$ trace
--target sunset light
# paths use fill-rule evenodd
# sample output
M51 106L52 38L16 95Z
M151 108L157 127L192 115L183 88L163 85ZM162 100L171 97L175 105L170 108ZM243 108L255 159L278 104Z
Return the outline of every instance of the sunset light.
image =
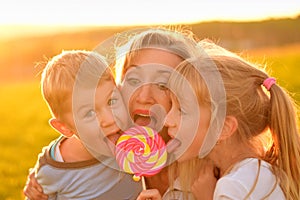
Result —
M299 190L299 171L290 171L290 169L300 169L300 163L292 167L299 159L298 150L289 154L299 143L284 143L278 148L270 138L275 135L291 137L283 140L297 142L296 134L300 135L300 107L294 111L288 109L295 105L300 105L300 39L300 0L180 0L7 0L0 3L0 111L1 115L0 126L0 200L46 199L40 197L49 194L49 199L135 199L143 187L158 189L164 197L191 197L201 177L201 171L211 171L204 174L208 184L199 187L200 191L220 191L212 187L224 173L211 173L227 171L226 176L239 177L230 171L243 171L242 177L258 178L256 187L247 188L241 185L243 191L254 191L244 195L252 199L259 199L263 196L282 200L279 183ZM162 134L163 138L146 145L147 156L138 157L140 166L134 166L134 161L126 164L144 170L135 176L157 176L144 184L133 182L131 172L120 166L120 173L114 167L123 162L117 147L124 145L121 134L134 133L133 129L126 130L132 123L150 126ZM266 163L263 159L255 160L266 153L255 150L267 150L272 152L272 148L283 150L279 157L288 158L287 171L281 172L291 175L281 182L281 177L270 176L266 169L279 160L266 158L272 163ZM239 146L237 139L243 131L254 130L253 140ZM171 166L175 183L168 181L169 166L164 166L166 147L170 155L167 160L168 165L180 158L177 164ZM240 106L235 106L228 117L222 112L232 104L225 101L228 93ZM248 173L247 168L257 167L264 167L262 177L256 171ZM237 110L248 112L249 119L239 120ZM258 136L257 125L261 124L262 128L269 131ZM251 67L250 63L264 68L268 74ZM265 175L275 183L262 184ZM266 108L264 113L249 113L261 108ZM243 120L251 122L254 128L244 126ZM172 190L177 181L184 187ZM28 182L27 177L36 178L36 184ZM30 192L29 185L42 184ZM173 80L182 90L173 90ZM288 95L281 95L287 90L293 101L288 102ZM54 103L59 112L48 110ZM145 129L152 136L158 136L153 130ZM255 108L258 99L263 101L259 108ZM204 156L209 157L202 162L195 161ZM267 113L262 122L258 116ZM269 91L260 90L267 84ZM257 192L261 197L250 197ZM281 197L272 197L273 191ZM50 99L47 95L47 90L51 90ZM258 143L267 145L255 148ZM152 150L159 149L164 151L158 153ZM227 148L222 156L221 148ZM230 170L229 166L234 166L236 170ZM278 130L271 127L285 127ZM144 134L142 140L149 140ZM300 191L297 197L288 199L299 199ZM267 119L273 123L264 123ZM227 86L234 85L234 90ZM239 166L247 166L240 170ZM180 165L181 161L188 164ZM157 157L159 162L153 162ZM222 135L218 137L221 129Z
M13 0L1 5L0 12L0 25L25 25L98 25L108 26L127 25L165 24L174 23L191 23L212 20L231 20L238 21L257 20L270 18L287 17L296 17L300 12L300 1L288 0L286 1L272 0L263 1L255 0L250 2L230 0L228 1L204 0L200 1L189 0L185 0L178 3L168 0L154 0L150 1L132 0L128 1L114 0L97 1L93 0L79 1L78 0L72 1L69 0L65 1L51 0L53 1L38 1L34 0L22 1Z

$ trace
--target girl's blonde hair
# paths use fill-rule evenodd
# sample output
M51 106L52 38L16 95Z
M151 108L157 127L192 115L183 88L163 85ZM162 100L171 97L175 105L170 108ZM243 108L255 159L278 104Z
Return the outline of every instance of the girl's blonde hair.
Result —
M274 168L275 174L279 177L281 186L285 194L287 199L300 199L300 151L299 130L297 126L297 115L295 103L286 90L277 84L272 85L268 93L262 86L264 81L269 77L267 73L261 69L242 60L237 58L225 56L216 56L212 58L216 64L222 76L227 96L227 115L235 116L238 121L238 126L237 133L242 141L247 142L263 133L265 129L269 129L272 135L272 145L268 146L266 151L260 158L270 163Z
M203 77L206 74L200 74L199 72L192 63L196 64L197 67L200 64L191 60L184 60L176 69L176 71L171 76L168 84L177 97L184 99L184 91L182 87L185 84L190 84L196 97L198 104L212 109L213 101L210 95L209 88L207 88L207 83ZM179 180L180 185L183 195L183 199L191 199L191 187L194 182L198 177L199 170L202 166L203 160L197 157L183 162L178 163L174 163L169 166L169 181L171 190L174 189L174 182L176 179ZM197 109L197 105L195 105L195 110ZM202 56L201 60L205 58ZM213 128L217 128L214 125ZM212 146L212 143L209 145Z
M110 79L113 80L112 75L109 70L106 70L107 66L106 62L103 57L98 54L94 52L82 50L71 50L69 51L64 51L60 54L53 57L47 64L44 69L42 73L41 80L41 91L44 99L47 103L52 115L55 117L59 117L64 111L65 103L67 98L71 97L74 87L75 81L79 81L81 85L87 86L89 82L93 82L106 79Z
M239 57L220 48L208 52L211 58L202 58L201 63L209 62L213 61L222 77L223 82L226 93L226 115L234 116L238 122L238 126L236 134L242 143L251 145L255 149L260 151L257 156L271 164L287 199L300 199L300 144L297 113L295 103L286 90L277 84L272 85L268 92L263 86L263 83L269 76L263 69L250 63ZM193 66L189 65L181 65L176 70L191 83L192 87L196 84L201 83L203 78L197 75ZM257 136L261 136L268 128L271 134L271 145L264 146L256 141ZM199 104L210 100L203 96L204 92L196 88L195 92L198 96ZM202 90L208 90L205 86Z

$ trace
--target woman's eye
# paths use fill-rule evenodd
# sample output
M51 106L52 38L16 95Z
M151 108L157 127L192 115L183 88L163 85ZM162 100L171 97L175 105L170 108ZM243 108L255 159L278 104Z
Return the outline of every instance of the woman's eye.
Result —
M90 110L85 114L85 118L90 118L96 116L96 112L94 110Z
M137 86L141 81L138 79L134 78L131 78L127 79L127 82L132 86Z
M117 98L113 98L108 100L108 105L111 106L115 104L116 104L118 99Z

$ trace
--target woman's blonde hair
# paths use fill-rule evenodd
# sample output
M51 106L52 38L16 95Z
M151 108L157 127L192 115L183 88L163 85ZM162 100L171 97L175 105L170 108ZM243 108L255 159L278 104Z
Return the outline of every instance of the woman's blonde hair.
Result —
M300 199L300 144L298 124L297 108L295 103L286 90L277 84L272 85L268 92L263 86L263 82L270 76L262 68L246 61L240 57L230 53L221 49L217 49L214 51L208 51L210 58L202 58L201 63L209 62L213 61L222 77L223 82L226 93L226 115L234 116L238 122L238 126L236 134L242 143L251 145L255 149L260 151L257 156L261 159L270 163L283 191L284 191L286 198L291 200ZM203 77L195 75L195 69L186 69L194 66L186 65L181 65L176 70L184 76L193 86L201 81ZM271 145L263 146L263 143L258 143L255 139L259 136L265 133L265 130L269 130L271 134ZM203 103L203 91L196 89L196 94L200 94L201 97L199 103ZM208 90L205 86L202 90ZM180 171L184 174L184 169Z
M179 29L157 28L149 28L151 29L142 30L135 32L135 34L128 36L128 41L117 48L117 55L115 67L116 73L116 83L120 82L128 69L132 60L136 58L139 54L139 50L146 49L157 49L166 51L174 54L180 57L184 60L190 57L194 57L197 52L199 51L195 51L197 44L197 40L195 36L192 32L188 30Z
M79 81L82 85L86 85L90 82L96 82L94 80L98 81L103 79L107 79L111 77L111 74L109 70L107 70L107 65L103 57L98 54L94 52L82 50L72 50L68 51L64 51L60 54L53 57L47 64L44 69L42 73L41 80L41 91L44 99L47 103L52 115L56 117L60 116L64 111L65 103L67 99L71 96L74 88L75 81Z

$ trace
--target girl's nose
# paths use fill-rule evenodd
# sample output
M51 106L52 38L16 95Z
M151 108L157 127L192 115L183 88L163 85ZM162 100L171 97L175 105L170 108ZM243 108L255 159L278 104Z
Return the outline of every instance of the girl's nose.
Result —
M167 127L175 127L176 125L176 123L174 117L174 111L173 113L172 108L167 115L166 114L164 125Z

